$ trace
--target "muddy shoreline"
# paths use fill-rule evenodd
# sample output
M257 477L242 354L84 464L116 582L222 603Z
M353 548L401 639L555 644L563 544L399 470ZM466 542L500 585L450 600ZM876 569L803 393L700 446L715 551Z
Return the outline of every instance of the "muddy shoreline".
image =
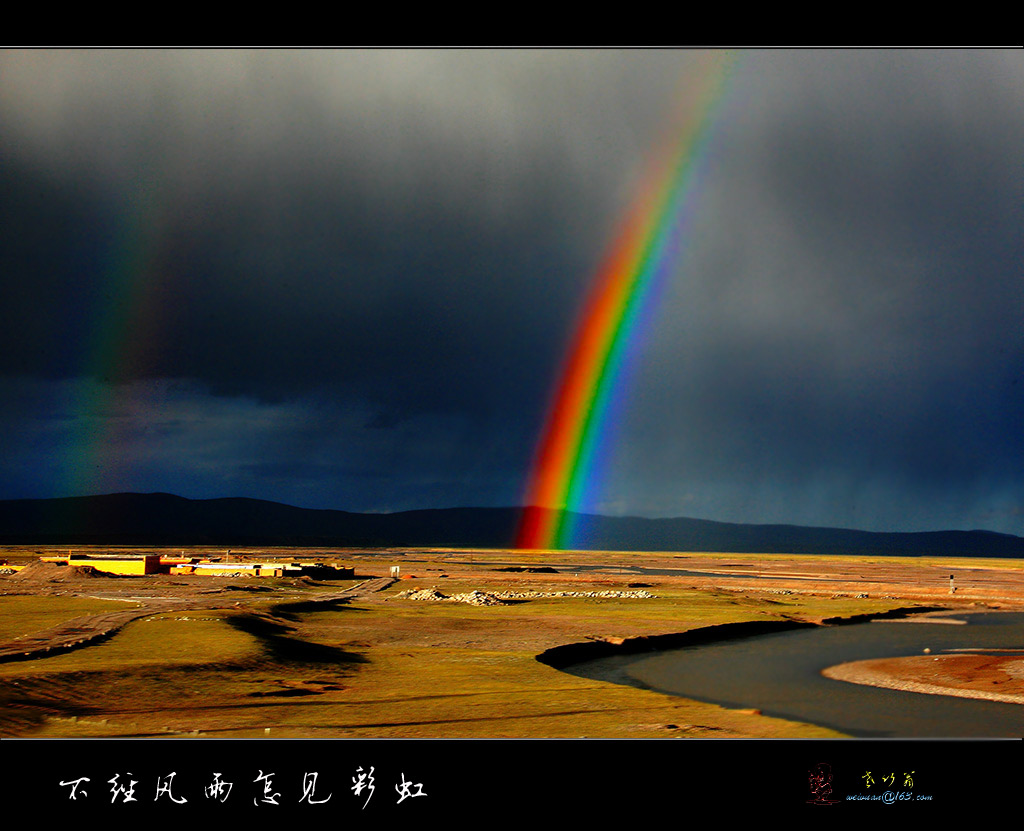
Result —
M943 607L902 607L886 612L824 619L819 622L797 620L741 622L709 626L678 633L628 638L594 637L586 642L560 645L544 651L537 656L537 660L556 669L564 669L574 664L601 658L667 650L798 629L810 628L820 625L850 625L876 620L902 618L911 614L921 615L939 610Z
M831 679L880 688L1008 703L1024 704L1024 656L944 655L938 656L915 656L844 663L824 670L822 674Z

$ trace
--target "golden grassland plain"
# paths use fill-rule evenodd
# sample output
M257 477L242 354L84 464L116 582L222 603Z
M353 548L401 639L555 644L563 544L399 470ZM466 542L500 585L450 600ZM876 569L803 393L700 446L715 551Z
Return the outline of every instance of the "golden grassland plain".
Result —
M132 608L143 613L107 636L71 650L0 663L0 737L148 737L152 736L430 738L481 737L832 737L840 735L824 728L570 675L537 660L538 654L560 645L678 633L727 623L788 620L816 623L909 608L1024 609L1024 561L929 558L878 558L683 553L414 550L333 550L263 549L238 558L290 560L317 557L355 567L356 580L222 577L85 577L70 569L31 581L0 576L0 639L4 644L72 620ZM534 594L492 605L409 599L405 591L430 588L448 597L468 592ZM46 550L9 548L0 552L11 564L33 563ZM400 566L400 579L375 592L366 581L389 577L392 566ZM595 596L614 591L650 593L650 597ZM949 592L949 574L957 574L957 592Z

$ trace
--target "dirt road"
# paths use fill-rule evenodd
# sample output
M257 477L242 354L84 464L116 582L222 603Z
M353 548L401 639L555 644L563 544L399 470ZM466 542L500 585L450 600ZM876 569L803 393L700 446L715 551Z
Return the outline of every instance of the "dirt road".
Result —
M139 605L132 609L77 617L53 627L8 641L0 644L0 663L12 661L27 660L77 648L109 637L130 622L159 613L230 608L239 605L240 601L220 598L215 595L185 598L150 597L136 600ZM306 594L295 593L290 597L286 594L282 602L290 600L308 603L327 603L352 600L386 589L395 581L391 578L383 577L369 579L346 589L310 597ZM43 575L57 573L72 579L76 577L74 566L36 569ZM92 596L103 598L102 594Z

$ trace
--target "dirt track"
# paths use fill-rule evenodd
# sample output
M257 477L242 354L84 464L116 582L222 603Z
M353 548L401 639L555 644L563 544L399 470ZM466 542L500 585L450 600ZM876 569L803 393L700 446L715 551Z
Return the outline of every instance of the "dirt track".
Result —
M0 662L26 660L76 648L108 637L130 622L158 613L237 607L241 601L223 599L217 596L221 592L214 590L215 594L196 597L148 597L135 600L138 605L134 608L122 611L76 617L59 625L5 642L0 644ZM110 577L96 574L94 570L70 566L59 566L47 563L38 563L29 566L13 578L17 585L24 588L45 586L54 582L80 584ZM296 593L292 598L305 602L326 603L352 599L383 590L395 581L391 578L374 578L340 591L320 594L314 597Z

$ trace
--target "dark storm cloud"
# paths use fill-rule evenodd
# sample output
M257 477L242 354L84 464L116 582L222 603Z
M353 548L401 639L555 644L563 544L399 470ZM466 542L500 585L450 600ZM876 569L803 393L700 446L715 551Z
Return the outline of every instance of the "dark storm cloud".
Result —
M961 493L963 514L993 501L1021 501L1022 443L1024 339L1021 328L1024 206L1019 161L1024 145L1020 64L993 53L846 53L823 56L764 56L773 69L745 88L744 107L722 139L719 158L726 175L712 183L708 213L699 216L695 235L706 235L678 274L633 412L637 426L623 453L622 467L651 465L676 494L692 493L691 511L720 518L812 521L824 502L839 522L899 527L908 522L941 522L947 493ZM674 441L658 452L638 438L658 424L665 433L701 437L699 442ZM943 504L920 521L921 503ZM756 498L736 501L741 490Z
M5 56L5 176L6 223L0 254L4 271L17 286L4 307L3 371L62 375L101 369L114 381L143 377L190 377L206 383L214 392L271 398L335 386L391 411L493 408L501 401L529 399L534 410L540 403L535 378L550 371L622 189L633 167L650 113L614 87L645 76L655 106L667 76L664 55L637 53L620 60L590 53L281 52L11 53ZM104 367L81 365L93 325L112 325L104 316L111 292L123 291L113 274L129 245L137 259L132 292L160 310L146 329L125 334L132 360Z
M5 377L0 427L19 444L1 463L3 495L49 495L63 471L58 458L94 418L119 427L118 463L97 467L95 489L169 490L193 496L252 495L312 506L368 510L516 502L571 322L681 79L694 71L695 55L670 51L12 51L0 54L0 372ZM682 252L636 361L598 511L899 528L977 525L1020 533L1024 458L1022 187L1024 77L1018 51L811 51L741 52L701 175ZM109 408L89 412L81 402L106 398Z

